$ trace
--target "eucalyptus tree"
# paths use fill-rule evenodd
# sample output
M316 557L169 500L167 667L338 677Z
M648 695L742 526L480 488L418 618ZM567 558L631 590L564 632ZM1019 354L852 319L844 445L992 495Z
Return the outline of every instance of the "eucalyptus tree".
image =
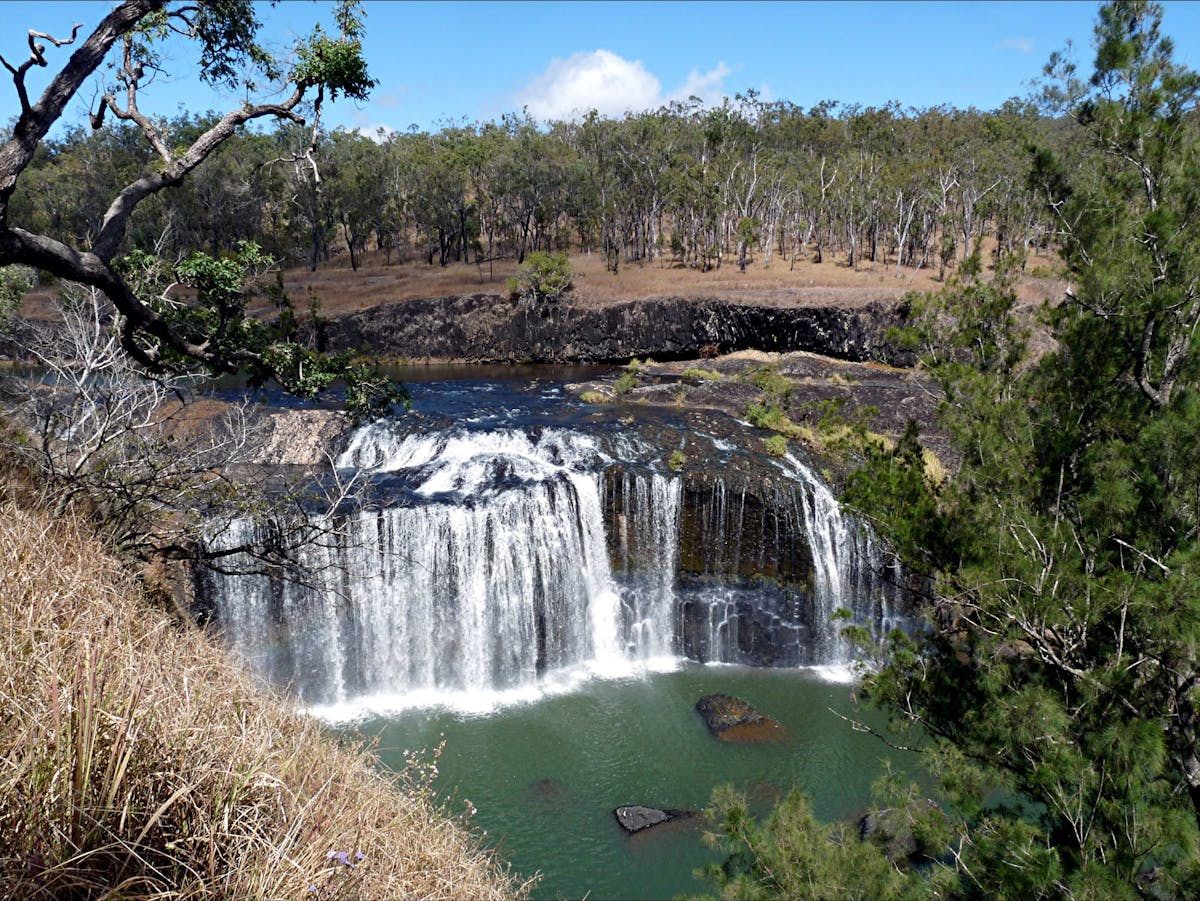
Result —
M257 241L265 245L271 241L268 232L269 206L279 201L282 190L275 171L266 166L273 143L270 136L248 132L233 136L212 154L207 162L174 190L158 196L160 229L169 239L159 244L179 256L206 247L212 256L233 252L242 241ZM167 123L167 131L174 143L191 142L219 118L213 113L203 117L185 115ZM131 236L133 246L156 246L153 242L138 239L135 231Z
M625 208L621 215L627 226L622 230L631 238L626 247L626 260L652 259L662 251L661 241L669 181L668 174L676 162L678 131L669 107L654 111L628 115L614 126L615 137L613 149L617 163L617 177L624 188L621 195L625 202Z
M601 116L593 109L581 122L570 145L586 161L590 176L585 183L588 196L592 199L594 212L589 217L588 227L598 232L599 247L607 267L615 272L619 269L625 233L620 221L620 211L623 207L622 193L625 188L619 177L619 163L615 147L617 122Z
M260 23L250 0L223 0L211 3L126 0L113 8L79 44L38 97L31 96L27 78L32 70L49 67L48 55L79 40L81 24L68 35L53 36L31 29L26 60L0 60L10 75L19 112L0 149L0 264L25 264L101 291L113 305L123 349L150 372L197 365L218 373L247 368L260 380L273 376L292 391L309 392L328 382L339 368L316 359L302 361L296 347L271 335L265 326L243 316L243 298L224 281L203 287L198 305L138 295L121 260L137 210L167 189L181 183L245 125L258 120L313 124L327 101L341 97L364 99L373 85L361 52L362 19L354 3L339 3L336 9L338 35L330 36L319 28L293 45L285 56L270 53L258 39ZM112 119L136 129L153 158L117 186L92 234L59 238L14 219L13 197L50 131L93 76L104 79L90 115L92 129L99 131ZM166 63L165 46L173 38L193 41L198 46L201 81L246 90L249 100L223 115L186 145L172 145L163 124L141 110L142 93ZM387 405L394 395L385 386L360 380L356 398ZM254 100L262 83L284 91L272 99Z
M327 180L326 189L332 196L332 207L349 254L352 270L357 270L371 238L384 232L387 228L385 214L387 201L383 151L375 141L356 132L336 129L323 145L323 156L330 161L332 172Z
M506 114L500 122L507 136L507 151L501 158L498 176L501 186L501 214L513 244L517 263L523 263L527 253L541 244L549 225L563 207L568 169L565 157L566 145L543 132L529 115Z

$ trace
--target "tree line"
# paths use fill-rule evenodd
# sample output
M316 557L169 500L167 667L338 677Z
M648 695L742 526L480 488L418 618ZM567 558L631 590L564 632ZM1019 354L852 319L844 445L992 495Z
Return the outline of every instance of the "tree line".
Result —
M612 271L627 263L666 263L704 270L731 264L788 265L835 255L851 267L890 266L897 276L924 267L953 268L984 238L995 254L1025 254L1053 243L1055 224L1026 178L1028 147L1044 145L1069 158L1078 130L1069 118L1042 115L1034 103L1011 100L995 111L859 106L825 102L806 110L787 101L768 102L752 91L711 108L694 99L614 119L597 115L543 125L524 114L508 114L489 122L448 124L435 131L379 132L374 138L343 129L328 131L284 120L231 136L188 179L144 201L128 226L127 247L177 259L199 248L219 257L252 240L277 259L313 268L343 253L355 270L373 249L389 263L422 258L428 265L523 260L530 251L599 253ZM79 124L40 144L10 204L9 214L70 245L93 241L113 195L154 161L155 151L136 122L118 122L99 130ZM190 146L220 119L216 114L183 113L155 125L167 145Z

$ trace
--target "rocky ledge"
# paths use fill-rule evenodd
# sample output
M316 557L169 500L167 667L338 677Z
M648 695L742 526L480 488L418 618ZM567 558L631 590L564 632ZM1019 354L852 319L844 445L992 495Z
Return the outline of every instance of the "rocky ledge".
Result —
M386 303L331 319L322 325L320 341L329 350L350 350L385 358L490 362L588 363L622 361L650 354L657 359L683 359L753 348L770 351L808 351L847 360L877 360L902 365L910 362L909 355L888 342L888 329L902 323L907 309L902 301L878 300L851 308L832 305L772 306L737 303L718 298L657 297L600 306L571 302L537 305L495 294L472 294Z
M696 704L696 709L704 721L707 728L714 737L727 742L757 742L780 741L786 737L785 731L779 722L756 709L742 699L723 694L713 694L702 697Z

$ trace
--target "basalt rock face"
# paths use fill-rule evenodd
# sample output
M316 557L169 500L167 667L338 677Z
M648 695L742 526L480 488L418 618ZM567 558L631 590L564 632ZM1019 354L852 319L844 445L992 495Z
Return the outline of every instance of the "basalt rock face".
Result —
M776 307L737 304L718 299L650 298L597 307L577 305L568 302L540 307L491 293L391 302L324 322L321 337L329 350L353 350L390 357L463 360L470 362L514 362L580 363L620 361L645 356L666 359L693 358L714 347L723 352L752 348L773 351L807 351L849 360L877 360L899 364L911 362L908 355L885 340L888 329L903 322L905 306L892 302L875 302L852 310L832 306Z
M613 570L634 596L648 597L672 587L674 652L698 661L788 667L840 660L848 655L832 613L841 606L850 609L855 619L881 635L902 619L909 601L898 570L868 530L841 514L832 493L819 484L786 477L781 468L761 457L748 469L733 463L708 465L691 449L687 470L677 482L668 523L645 513L667 509L666 499L652 499L646 479L620 467L611 467L603 477L602 503Z

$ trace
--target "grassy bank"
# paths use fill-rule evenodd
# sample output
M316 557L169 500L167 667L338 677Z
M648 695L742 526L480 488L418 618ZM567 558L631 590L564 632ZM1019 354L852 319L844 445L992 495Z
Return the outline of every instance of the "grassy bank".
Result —
M121 562L108 555L78 520L56 521L14 497L0 476L0 898L77 897L166 898L499 898L523 894L523 887L483 850L469 831L438 807L429 789L430 761L392 780L380 774L370 749L341 747L314 722L293 712L283 700L262 693L207 637L151 609Z

